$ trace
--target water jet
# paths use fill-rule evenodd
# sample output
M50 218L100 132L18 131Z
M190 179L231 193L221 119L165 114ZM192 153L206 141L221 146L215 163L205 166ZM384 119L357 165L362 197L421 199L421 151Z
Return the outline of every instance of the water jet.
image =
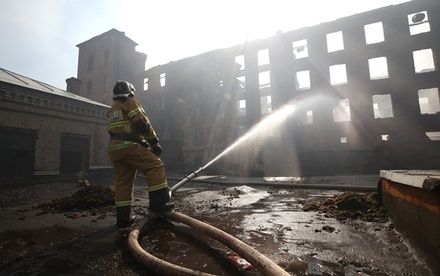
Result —
M187 176L179 182L170 188L170 195L186 183L195 177L203 170L210 166L223 157L238 147L262 134L262 131L264 131L275 126L278 126L284 122L295 110L296 105L294 104L288 103L266 117L258 123L242 136L239 138L214 158L204 165Z

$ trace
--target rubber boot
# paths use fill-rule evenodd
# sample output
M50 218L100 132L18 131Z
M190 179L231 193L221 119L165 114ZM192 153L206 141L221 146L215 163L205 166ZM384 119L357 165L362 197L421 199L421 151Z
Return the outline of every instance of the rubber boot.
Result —
M173 210L175 204L169 203L170 197L169 191L166 187L162 189L150 192L149 193L149 207L150 211L155 213L159 215L163 215L168 212Z
M116 216L117 222L116 224L117 228L125 228L130 226L135 222L136 218L136 216L132 215L131 212L131 206L124 206L120 207L116 207Z

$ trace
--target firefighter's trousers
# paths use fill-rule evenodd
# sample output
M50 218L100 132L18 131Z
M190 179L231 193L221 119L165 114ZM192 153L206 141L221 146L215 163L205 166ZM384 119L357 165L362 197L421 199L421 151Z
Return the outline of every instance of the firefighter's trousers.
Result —
M116 207L131 206L133 195L133 187L137 171L138 171L144 174L149 193L150 192L168 188L164 165L161 159L154 154L146 147L136 145L130 150L123 150L121 158L116 158L117 154L110 154L110 159L112 160L115 174L115 201Z

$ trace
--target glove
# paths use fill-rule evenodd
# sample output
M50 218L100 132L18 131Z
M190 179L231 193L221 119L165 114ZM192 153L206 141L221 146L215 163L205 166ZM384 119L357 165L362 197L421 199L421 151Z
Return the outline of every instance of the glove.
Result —
M160 156L161 155L163 150L159 143L155 143L157 144L151 145L151 149L153 153L157 156Z

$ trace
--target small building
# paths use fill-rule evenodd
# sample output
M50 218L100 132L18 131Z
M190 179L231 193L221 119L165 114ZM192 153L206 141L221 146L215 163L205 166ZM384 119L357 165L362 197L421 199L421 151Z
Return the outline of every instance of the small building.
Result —
M77 79L80 83L79 87L79 91L73 91L69 88L68 91L74 92L81 96L91 99L98 102L110 105L113 103L111 96L113 85L119 80L125 80L133 84L137 91L141 91L143 86L142 82L143 80L142 75L145 70L146 54L135 51L137 44L123 33L115 29L112 29L102 34L94 37L77 45L79 50Z
M105 114L109 106L77 95L4 69L0 67L0 183L23 181L36 181L43 179L66 177L71 178L100 169L108 169L112 166L107 155L107 149L108 135L106 129L107 124Z

